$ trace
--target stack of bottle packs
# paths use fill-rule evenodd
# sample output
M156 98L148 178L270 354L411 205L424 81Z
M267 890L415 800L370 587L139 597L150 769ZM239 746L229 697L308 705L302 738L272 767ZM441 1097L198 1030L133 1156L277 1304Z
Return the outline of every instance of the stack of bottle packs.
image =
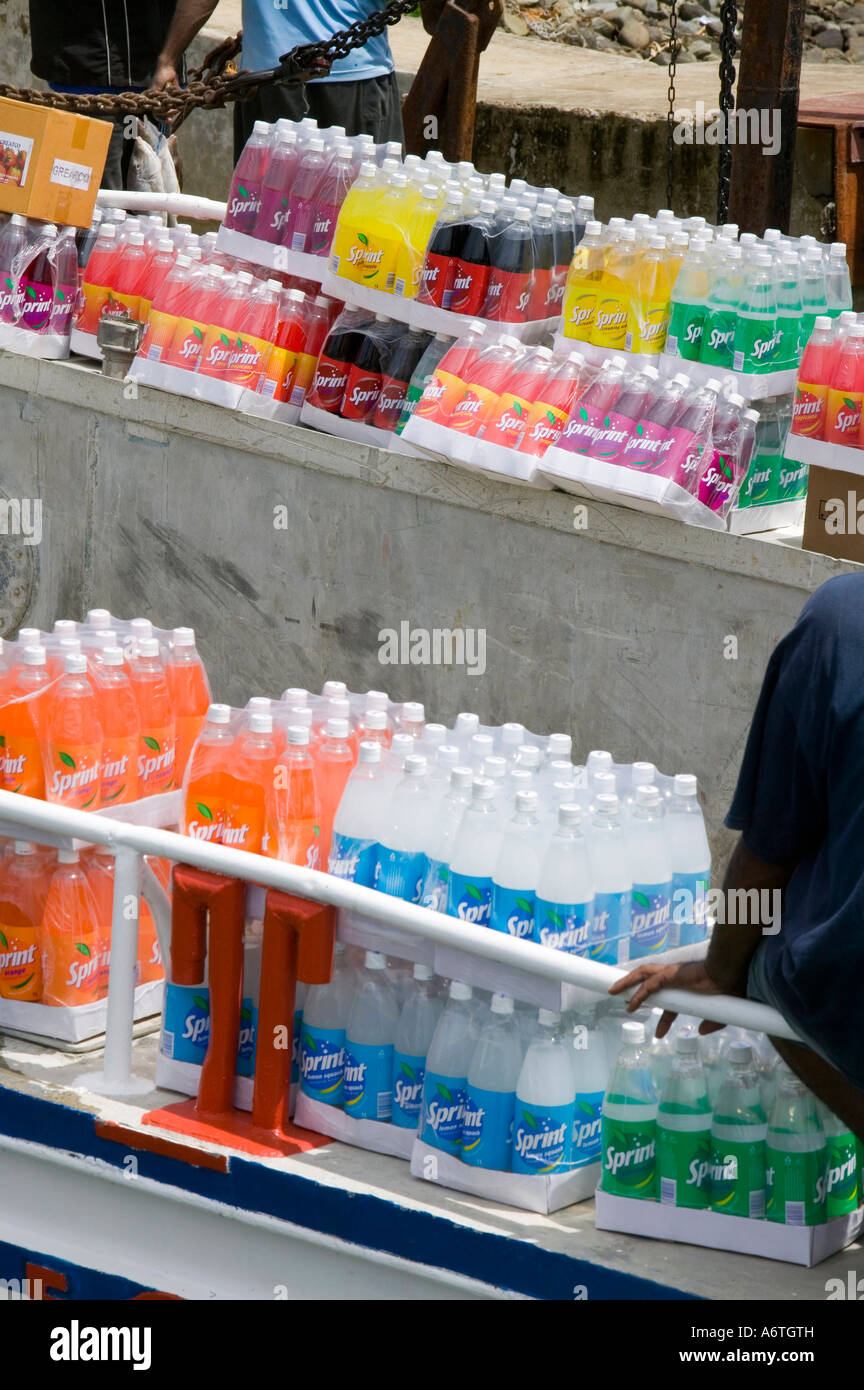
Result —
M78 258L75 228L40 222L15 214L7 218L0 217L0 348L35 357L59 358L68 355L71 324L78 291Z
M793 412L792 396L765 397L754 404L758 414L755 442L749 468L739 491L736 505L729 517L730 530L737 535L784 527L797 527L802 523L807 493L809 467L794 457L794 443L791 439L790 428Z
M864 322L850 310L833 319L826 316L817 317L802 359L794 391L792 421L785 451L791 459L859 475L864 471L864 425L861 420L864 401Z

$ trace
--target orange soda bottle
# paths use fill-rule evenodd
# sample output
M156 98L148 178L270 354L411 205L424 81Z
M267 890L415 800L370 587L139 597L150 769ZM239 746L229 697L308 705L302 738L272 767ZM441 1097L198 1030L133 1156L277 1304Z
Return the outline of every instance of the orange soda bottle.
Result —
M211 704L207 712L204 724L187 766L184 782L184 811L183 834L216 843L221 842L231 791L229 776L230 753L234 740L230 727L231 711L227 704Z
M40 798L45 797L45 781L40 740L44 704L38 697L39 692L51 683L46 664L46 650L40 644L23 647L13 677L9 702L0 713L0 734L2 790Z
M287 730L287 744L275 765L272 792L268 807L268 821L271 832L265 852L286 862L313 868L318 867L320 831L314 761L311 756L309 730L301 725L290 725Z
M138 709L140 728L138 767L138 796L142 797L167 792L175 783L176 736L171 698L167 679L160 655L159 641L155 638L144 638L138 644L137 655L133 658L129 674Z
M91 884L80 863L77 851L60 849L56 867L50 881L42 923L43 973L43 1003L55 1006L82 1005L98 999L99 939L97 926L98 908Z
M87 658L82 654L70 654L65 659L65 672L52 691L45 717L43 753L47 800L78 809L87 809L98 805L102 770L103 732L99 716L99 705L87 671Z
M267 852L266 802L272 793L277 752L272 733L272 715L263 713L252 713L248 731L241 733L231 751L229 766L229 792L221 842L231 847L255 853Z
M350 744L350 727L346 719L328 719L323 738L315 754L315 768L318 796L320 833L319 863L323 866L328 865L332 833L333 821L347 781L356 760Z
M211 693L205 667L196 649L194 629L187 627L178 627L173 630L171 655L167 667L167 674L174 716L176 736L176 778L178 783L182 780L191 751L204 723L211 700Z
M115 865L113 855L107 847L101 845L84 852L80 860L81 868L93 897L95 914L94 921L96 972L96 998L107 998L109 984Z
M0 865L0 998L37 1003L42 997L43 985L41 931L48 884L44 863L32 842L15 840L13 853L5 858Z
M134 692L125 667L122 649L116 645L102 649L102 659L95 676L95 685L103 733L101 788L100 806L120 805L138 799L138 759L141 734L139 712Z

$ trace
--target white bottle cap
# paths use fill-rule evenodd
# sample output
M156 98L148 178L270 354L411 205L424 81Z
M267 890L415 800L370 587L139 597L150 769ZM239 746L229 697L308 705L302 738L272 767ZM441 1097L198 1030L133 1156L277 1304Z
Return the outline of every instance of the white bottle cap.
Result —
M291 709L298 709L306 706L308 702L309 693L306 689L297 687L289 687L283 693L280 700Z
M459 765L461 754L457 746L449 744L441 744L435 750L435 761L436 767L447 769L451 769Z
M111 626L111 615L109 611L105 609L92 609L87 612L86 617L86 622L88 627L97 629Z
M460 981L453 980L450 984L448 993L451 1000L466 1001L471 999L473 995L472 987Z
M152 635L153 627L151 620L142 617L132 618L130 625L130 630L137 640L148 638ZM99 626L107 626L107 624L99 624Z
M58 620L54 622L53 634L59 637L64 636L73 636L77 631L78 625L76 621L72 620Z
M14 843L14 853L17 855L27 855L36 853L36 845L32 842L24 840L16 840Z
M422 754L412 754L406 756L404 764L404 771L407 776L420 778L425 777L427 770L427 759Z
M363 722L366 729L373 731L382 731L387 729L388 716L385 711L380 709L367 709L363 717Z
M601 235L602 226L600 222L595 220L588 220L585 225L585 235L595 237Z
M367 711L372 710L381 710L386 714L388 710L389 700L387 693L382 691L371 690L366 693L365 707Z
M425 725L422 740L424 746L429 746L436 749L444 743L447 736L447 730L445 725L437 723L430 723Z
M617 795L613 793L602 793L596 796L595 804L598 812L607 815L616 814L619 810L619 800Z
M415 963L413 967L413 979L420 981L429 981L434 979L434 972L430 966L422 963Z
M74 653L70 653L65 656L64 667L65 674L75 674L77 675L85 673L87 669L87 658L82 654Z
M535 745L523 744L517 749L517 762L519 767L530 770L537 769L540 763L540 751Z
M729 1044L726 1056L729 1063L739 1065L752 1063L753 1058L753 1050L749 1044L742 1042L733 1042Z
M109 666L122 666L124 663L124 656L121 648L117 646L109 646L102 649L102 660L104 665Z
M490 1003L490 1009L492 1013L504 1015L508 1015L514 1013L514 1002L511 996L501 993L494 993Z
M697 1033L679 1033L675 1039L675 1051L680 1055L695 1056L699 1056L699 1039Z
M181 647L195 647L195 632L193 628L189 627L178 627L172 630L172 642L174 646Z
M621 1040L623 1045L640 1045L645 1043L645 1028L644 1023L636 1021L626 1021L621 1026Z
M493 799L495 795L495 784L491 779L479 777L474 779L472 790L472 802L476 802L487 801Z
M461 766L457 766L450 771L449 787L463 790L472 788L474 780L473 769Z
M502 725L500 731L500 738L502 746L510 748L517 748L522 745L524 738L525 730L523 725L515 722L510 722Z
M18 637L18 643L23 646L30 645L37 645L41 643L41 630L35 627L19 628Z
M367 969L374 970L385 970L387 967L387 960L385 955L379 952L366 950L365 955L365 965Z
M307 730L311 730L313 719L313 713L311 707L293 708L289 710L289 716L293 725L301 726Z
M456 735L467 736L474 733L479 726L479 716L474 713L462 712L457 715L455 727Z
M221 725L230 723L231 713L231 709L229 705L222 703L212 703L208 709L206 718L208 723L217 724Z
M636 787L635 796L636 806L653 807L660 805L662 799L659 789L652 784L643 784Z
M613 759L611 753L605 750L591 750L586 761L586 765L591 772L606 772L611 770L613 765Z
M326 720L325 730L326 738L346 741L349 736L349 725L347 720L335 718Z
M409 701L404 703L401 708L400 715L402 722L414 724L423 723L425 719L425 712L423 704L418 702Z
M470 738L470 750L472 757L479 761L493 753L494 747L494 740L492 736L487 734L477 733Z
M697 779L695 775L679 773L675 775L673 789L676 795L691 797L695 797L697 793Z
M39 644L34 644L23 647L20 659L23 664L30 666L40 666L45 664L46 660L45 648Z
M57 854L57 862L63 864L79 863L79 858L78 851L74 849L59 848Z
M326 681L322 688L321 694L323 698L345 698L347 695L347 687L344 682L336 681Z
M347 698L331 697L326 701L327 713L327 718L340 719L350 722L350 702Z
M605 772L592 774L591 780L592 788L596 793L609 794L613 794L617 792L617 783L614 774Z
M582 816L581 806L574 804L568 804L566 803L558 807L558 823L560 827L574 827L580 825Z
M271 701L269 697L250 697L247 702L246 707L247 712L251 714L256 713L270 713L271 707Z
M554 771L553 781L573 780L573 768L569 760L559 758L546 764L547 768ZM613 784L612 790L615 791L614 776L611 780Z
M139 642L138 647L138 652L139 656L147 659L160 657L160 652L159 641L155 638L147 638Z
M262 120L255 120L253 127L253 134L260 136L265 136L269 138L271 131L271 125Z
M392 737L391 751L402 757L404 759L414 754L416 747L416 741L411 735L403 733L397 733Z
M255 713L251 715L249 722L249 731L254 734L268 734L272 733L273 722L272 717L269 713Z
M536 791L530 790L520 790L516 792L515 803L515 809L517 813L528 814L535 812L539 804L539 797Z
M505 779L507 774L507 763L504 758L496 755L492 755L484 759L482 766L482 776L493 781L493 782Z
M286 735L288 744L301 747L308 746L310 739L310 733L308 728L295 724L291 724L286 731Z
M814 323L814 328L822 332L830 330L832 323L830 316L824 316L820 315L815 318Z
M380 762L381 754L381 745L375 742L365 741L359 744L358 753L358 762L366 764L376 764Z
M572 747L572 737L565 733L552 733L548 738L546 748L547 758L552 759L570 759Z
M543 1026L550 1027L556 1027L560 1025L561 1017L560 1013L556 1011L540 1008L538 1011L538 1023Z

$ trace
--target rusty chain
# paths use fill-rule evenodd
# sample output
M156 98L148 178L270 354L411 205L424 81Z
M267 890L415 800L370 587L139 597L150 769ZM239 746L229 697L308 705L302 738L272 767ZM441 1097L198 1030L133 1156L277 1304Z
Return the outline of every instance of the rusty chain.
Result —
M728 118L735 105L733 89L736 76L734 62L737 50L735 31L738 20L738 9L734 0L723 0L720 11L722 27L720 41L720 108L723 113L725 125L725 139L718 147L718 191L717 224L722 226L727 220L730 189L732 150L729 140Z
M321 41L297 47L281 57L277 68L256 72L237 71L233 61L242 47L242 34L227 38L207 54L202 65L190 72L185 87L171 86L139 92L80 94L37 90L0 83L0 96L93 117L144 116L175 130L194 109L222 107L233 101L250 99L263 87L274 84L295 85L328 75L331 64L366 44L415 8L418 0L393 0L384 8Z

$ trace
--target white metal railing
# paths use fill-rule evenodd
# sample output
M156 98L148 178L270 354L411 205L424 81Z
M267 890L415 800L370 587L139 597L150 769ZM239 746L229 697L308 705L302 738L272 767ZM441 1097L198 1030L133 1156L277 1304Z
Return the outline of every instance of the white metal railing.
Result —
M54 845L79 840L109 847L116 859L104 1069L92 1088L106 1093L127 1094L153 1086L132 1076L131 1063L138 915L128 916L128 897L140 898L142 855L158 856L351 911L381 924L549 980L569 983L603 995L628 970L557 951L468 923L317 871L145 825L136 824L0 791L0 834ZM796 1034L774 1008L727 995L704 996L681 990L663 990L652 997L651 1005L796 1041ZM170 934L166 895L152 873L146 894L154 918L165 963L170 961Z
M120 207L132 212L161 212L199 220L223 221L228 204L193 195L161 192L136 192L121 190L100 190L97 195L97 205L101 207Z

